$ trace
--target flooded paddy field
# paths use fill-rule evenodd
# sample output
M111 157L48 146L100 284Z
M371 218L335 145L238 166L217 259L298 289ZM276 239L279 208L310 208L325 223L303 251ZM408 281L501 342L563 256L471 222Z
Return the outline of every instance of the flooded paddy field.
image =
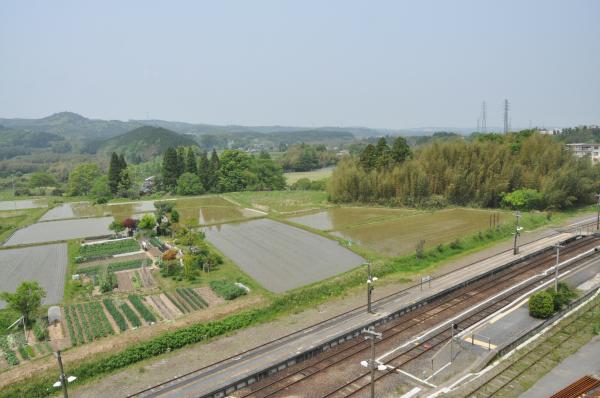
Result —
M317 229L325 231L337 230L354 225L377 222L395 219L406 216L422 213L416 210L406 209L378 208L350 207L344 207L342 208L334 208L316 213L288 218L288 220Z
M225 193L226 197L243 206L257 209L262 211L269 212L288 213L293 212L306 211L331 206L327 201L327 193L320 191L247 191L243 192Z
M324 279L357 267L366 260L342 246L337 242L298 228L267 219L260 219L234 224L227 224L205 228L206 238L243 270L267 289L279 293Z
M342 227L336 230L331 234L351 241L384 256L398 256L414 252L417 244L421 240L425 240L425 248L432 248L439 244L446 244L456 239L463 239L480 231L484 232L489 228L491 211L468 209L449 209L433 212L424 212L387 221L369 223L356 226ZM511 218L511 214L504 212L496 212L500 217L500 222L504 222ZM344 225L341 221L339 225Z
M5 242L4 246L47 242L108 235L112 233L108 228L113 219L112 217L103 217L99 218L92 218L76 219L53 221L39 222L18 230Z
M16 210L36 208L47 207L48 203L47 199L40 199L26 200L4 201L0 201L0 211L11 210Z
M37 280L47 293L47 297L42 302L46 304L54 304L58 303L62 300L64 291L65 275L67 264L67 245L63 243L57 244L39 246L24 248L0 250L0 291L4 291L13 292L20 283L27 280ZM0 300L0 309L5 307L5 303Z

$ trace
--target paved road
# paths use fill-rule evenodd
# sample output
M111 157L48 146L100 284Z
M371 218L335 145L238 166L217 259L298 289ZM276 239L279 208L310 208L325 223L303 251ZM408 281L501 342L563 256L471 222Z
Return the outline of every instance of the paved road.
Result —
M164 385L141 395L145 397L190 397L205 394L226 386L232 382L266 369L292 356L309 350L313 347L332 340L337 336L341 336L375 320L384 317L426 297L451 287L463 281L507 263L517 258L521 258L557 242L562 241L573 235L564 233L539 240L521 247L520 254L515 257L510 250L433 280L430 287L421 292L420 287L413 287L391 298L383 300L374 307L377 314L368 314L362 309L353 311L296 333L228 360L213 365L176 381Z

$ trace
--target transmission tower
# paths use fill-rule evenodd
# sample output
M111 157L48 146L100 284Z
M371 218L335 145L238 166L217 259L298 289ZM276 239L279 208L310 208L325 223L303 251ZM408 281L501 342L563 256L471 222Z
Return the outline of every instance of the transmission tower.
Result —
M504 102L504 134L507 134L509 130L509 103L507 99L505 99Z
M487 102L483 101L482 106L481 129L481 130L484 134L487 133L486 118L486 103Z

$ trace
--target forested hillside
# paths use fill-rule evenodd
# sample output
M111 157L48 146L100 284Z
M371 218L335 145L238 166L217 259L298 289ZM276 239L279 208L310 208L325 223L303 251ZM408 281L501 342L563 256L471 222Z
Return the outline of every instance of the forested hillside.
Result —
M507 194L522 190L535 200L535 208L564 208L593 202L595 193L600 189L600 166L593 167L589 159L577 159L561 144L549 137L527 131L508 135L480 135L470 140L435 141L417 149L411 157L400 161L389 161L391 149L387 145L369 146L362 152L360 158L350 158L339 163L331 178L328 189L332 200L340 202L372 202L416 206L439 206L447 204L497 207L502 204L510 205L511 201Z
M100 154L105 155L115 151L129 159L134 163L149 160L156 156L164 153L167 148L174 146L197 146L196 141L190 136L178 133L159 127L144 126L102 142L97 152Z

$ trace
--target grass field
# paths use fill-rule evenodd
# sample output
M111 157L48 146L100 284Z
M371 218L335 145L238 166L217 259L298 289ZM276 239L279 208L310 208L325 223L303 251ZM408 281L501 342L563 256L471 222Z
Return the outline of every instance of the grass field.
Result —
M320 191L262 191L260 192L238 192L225 194L224 196L246 207L251 207L268 212L276 212L281 213L322 208L327 206L327 193Z
M16 229L29 225L37 221L39 218L46 210L45 208L35 208L31 209L1 211L0 212L0 244L6 240Z
M304 172L292 172L284 173L286 180L287 184L290 185L298 181L299 179L306 178L310 180L319 180L330 177L333 171L334 167L328 167L320 169Z

